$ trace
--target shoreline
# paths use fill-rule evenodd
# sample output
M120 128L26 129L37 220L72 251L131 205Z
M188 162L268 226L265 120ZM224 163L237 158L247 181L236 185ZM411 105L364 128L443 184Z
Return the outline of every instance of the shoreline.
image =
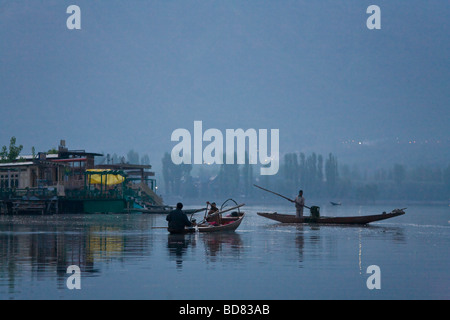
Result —
M335 207L344 207L347 205L359 205L363 206L382 205L399 206L403 207L411 205L436 206L450 206L450 201L435 200L425 201L420 201L407 199L393 200L380 200L363 202L352 199L343 199L338 201L343 204ZM174 205L178 202L182 202L186 206L195 206L204 205L208 201L214 201L219 205L227 199L214 199L192 198L168 197L163 197L164 201L167 205ZM237 197L233 199L239 203L244 203L247 205L291 205L288 201L284 200L264 199ZM317 204L320 206L334 206L329 202L333 200L319 198L306 198L307 205Z

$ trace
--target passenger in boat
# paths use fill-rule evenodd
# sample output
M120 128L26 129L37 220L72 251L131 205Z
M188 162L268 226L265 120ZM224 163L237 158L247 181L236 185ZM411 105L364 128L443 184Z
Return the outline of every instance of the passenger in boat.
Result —
M190 222L185 213L182 211L183 205L182 203L178 203L176 209L172 211L167 215L166 219L168 222L168 231L171 233L183 233L185 229L185 227L189 227L194 225L194 224Z
M303 190L300 190L299 193L294 202L295 203L296 211L296 217L298 218L302 218L303 216L303 211L305 204L305 200L303 196Z
M211 207L208 213L208 215L206 219L207 221L208 222L213 225L219 225L221 224L220 217L218 214L213 216L210 216L219 211L215 202L212 203L208 202L207 201L207 205L210 205Z

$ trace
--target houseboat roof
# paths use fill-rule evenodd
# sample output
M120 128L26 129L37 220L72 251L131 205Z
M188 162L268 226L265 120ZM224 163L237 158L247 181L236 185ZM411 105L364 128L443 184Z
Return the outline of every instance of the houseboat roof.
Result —
M0 163L0 167L10 167L23 166L27 166L32 165L35 163L32 161L23 161L25 162L20 162L4 163Z
M37 153L36 155L21 155L15 160L19 160L21 159L30 161L38 158L38 157ZM46 157L48 159L56 159L60 156L57 154L47 154Z
M120 163L122 164L110 164L96 165L95 167L99 169L107 169L126 170L147 169L151 169L153 167L150 165L144 165L130 164L126 164Z
M87 152L83 150L70 150L66 151L60 151L59 153L59 157L62 158L70 156L77 156L81 157L92 156L104 156L103 154L97 153Z
M35 165L38 166L68 166L64 163L59 163L54 161L36 160L34 161L22 161L6 163L0 163L0 169L6 170L5 168L23 167Z

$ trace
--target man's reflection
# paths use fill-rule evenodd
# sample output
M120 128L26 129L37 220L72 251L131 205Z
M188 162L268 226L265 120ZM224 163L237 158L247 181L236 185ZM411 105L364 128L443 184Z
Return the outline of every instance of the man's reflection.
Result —
M175 259L176 263L177 269L181 270L183 261L183 255L186 253L187 249L192 242L192 234L168 234L168 242L167 246L169 253L169 258Z

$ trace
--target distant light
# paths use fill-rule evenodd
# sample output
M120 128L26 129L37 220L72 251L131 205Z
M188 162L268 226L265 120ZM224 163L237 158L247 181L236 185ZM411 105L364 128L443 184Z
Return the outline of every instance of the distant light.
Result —
M360 145L363 143L361 141L357 143Z

